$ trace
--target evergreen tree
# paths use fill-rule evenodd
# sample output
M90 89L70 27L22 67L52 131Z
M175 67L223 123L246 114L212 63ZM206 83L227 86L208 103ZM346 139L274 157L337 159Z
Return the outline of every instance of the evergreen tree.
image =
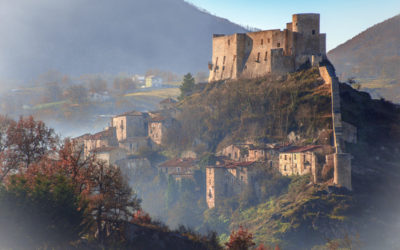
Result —
M187 73L189 74L184 75L183 79L182 84L180 87L181 94L178 98L179 100L183 100L187 95L191 94L194 89L195 85L195 80L191 74L192 73Z

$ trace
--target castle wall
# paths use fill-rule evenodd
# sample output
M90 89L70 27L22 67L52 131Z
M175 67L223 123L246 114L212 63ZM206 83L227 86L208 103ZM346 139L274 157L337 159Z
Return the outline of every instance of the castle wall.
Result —
M278 29L225 36L223 35L214 35L213 40L213 55L211 64L209 65L210 71L209 82L230 79L237 79L238 77L251 78L260 77L272 72L279 73L293 72L306 62L311 60L312 55L322 57L314 58L320 61L326 50L325 44L326 40L326 34L320 34L320 28L319 24L320 18L319 14L295 14L292 19L292 23L287 23L286 29L282 31Z
M213 37L213 54L210 71L209 81L215 81L223 79L237 79L237 64L238 38L242 34L235 34L228 36L217 36L219 35Z
M294 34L294 50L296 55L307 54L320 54L320 41L319 37L320 31L320 14L294 14L292 17L292 21L293 25L292 27Z
M243 66L242 76L248 78L252 78L262 76L266 74L271 72L271 49L280 48L284 48L286 43L284 32L277 30L270 30L266 31L262 31L258 32L247 33L246 46L246 51L248 55Z

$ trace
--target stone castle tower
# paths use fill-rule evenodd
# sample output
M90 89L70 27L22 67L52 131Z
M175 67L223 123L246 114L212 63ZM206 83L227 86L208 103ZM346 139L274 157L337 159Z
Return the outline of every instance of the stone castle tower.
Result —
M317 65L322 59L326 57L326 34L320 34L320 14L294 14L291 23L287 23L286 27L283 31L278 29L247 33L243 34L223 35L213 35L213 43L212 60L209 64L210 73L209 78L209 82L230 79L236 79L242 76L248 78L263 76L269 73L285 73L295 71L308 61L313 65Z

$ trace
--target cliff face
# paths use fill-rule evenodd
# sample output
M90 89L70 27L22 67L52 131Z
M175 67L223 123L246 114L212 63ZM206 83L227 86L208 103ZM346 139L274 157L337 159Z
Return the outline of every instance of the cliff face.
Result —
M351 77L355 77L357 81L361 82L363 87L376 97L381 96L396 102L400 102L400 72L399 68L400 60L400 28L400 14L364 31L345 43L332 50L328 54L329 58L335 66L342 81L344 81Z

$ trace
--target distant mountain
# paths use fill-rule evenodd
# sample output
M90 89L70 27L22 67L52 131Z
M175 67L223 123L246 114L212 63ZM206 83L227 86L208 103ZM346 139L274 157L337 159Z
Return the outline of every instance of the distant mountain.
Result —
M335 66L338 74L342 80L346 80L351 77L354 77L362 83L362 87L377 97L381 96L396 101L400 101L400 14L381 23L377 24L361 33L345 43L328 52L328 56Z
M207 62L211 59L212 33L225 33L246 32L245 28L205 12L182 0L119 0L115 1L79 0L65 0L57 1L41 0L35 1L23 0L21 1L2 1L0 5L2 20L0 24L0 79L27 79L51 70L56 70L67 74L78 75L86 73L117 73L121 72L140 73L152 68L167 70L179 73L207 71Z

